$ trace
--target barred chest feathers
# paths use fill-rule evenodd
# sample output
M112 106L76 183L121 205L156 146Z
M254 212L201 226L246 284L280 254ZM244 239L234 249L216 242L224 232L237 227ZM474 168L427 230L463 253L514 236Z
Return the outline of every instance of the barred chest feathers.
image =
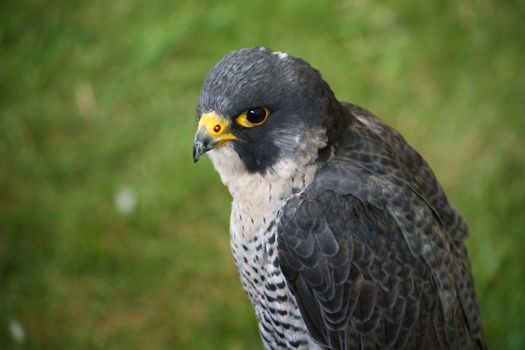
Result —
M291 196L300 192L313 181L317 169L314 165L298 167L293 161L282 162L276 165L271 173L263 175L240 171L243 166L236 152L226 146L209 152L209 156L220 175L223 182L229 189L233 197L230 225L230 239L233 256L243 286L256 313L260 333L266 349L317 349L317 345L310 339L295 300L289 289L277 261L277 225L276 220L279 210ZM300 173L297 169L304 169Z

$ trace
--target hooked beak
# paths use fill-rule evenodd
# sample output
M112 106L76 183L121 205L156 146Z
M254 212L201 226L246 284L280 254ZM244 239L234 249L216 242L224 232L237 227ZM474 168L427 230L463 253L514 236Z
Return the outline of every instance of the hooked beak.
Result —
M214 112L209 112L202 115L199 122L197 131L195 135L193 146L193 158L194 162L198 161L201 155L208 151L220 146L229 141L234 140L238 140L238 138L230 132L230 123L229 119L220 116Z
M198 161L201 155L210 150L214 147L211 137L210 138L205 129L201 127L196 133L193 145L193 158L194 162Z

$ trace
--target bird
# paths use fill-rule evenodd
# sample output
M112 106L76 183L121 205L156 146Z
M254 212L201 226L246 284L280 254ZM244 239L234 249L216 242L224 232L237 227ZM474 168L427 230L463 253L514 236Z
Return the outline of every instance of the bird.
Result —
M196 163L203 154L207 155L232 196L229 239L234 260L241 282L254 309L264 349L486 349L478 302L465 243L469 230L461 214L452 206L432 170L422 156L409 145L401 135L370 112L354 104L339 101L319 72L303 59L262 47L240 49L226 54L209 72L202 86L196 110L197 129L193 144L193 159Z

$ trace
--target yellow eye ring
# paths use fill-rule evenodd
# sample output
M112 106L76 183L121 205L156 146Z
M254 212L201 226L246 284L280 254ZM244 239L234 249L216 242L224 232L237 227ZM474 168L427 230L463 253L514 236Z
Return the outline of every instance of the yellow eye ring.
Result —
M269 110L265 107L254 107L256 108L251 108L240 114L236 119L236 123L244 127L252 127L261 125L265 123L268 118L269 114Z

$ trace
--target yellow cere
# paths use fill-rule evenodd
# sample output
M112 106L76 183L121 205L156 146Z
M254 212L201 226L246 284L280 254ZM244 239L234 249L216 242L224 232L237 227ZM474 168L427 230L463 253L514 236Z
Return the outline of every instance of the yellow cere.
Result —
M221 144L227 141L239 139L236 136L229 132L230 121L227 119L220 116L215 112L208 112L203 114L202 113L198 126L198 128L204 127L209 135L220 144Z

